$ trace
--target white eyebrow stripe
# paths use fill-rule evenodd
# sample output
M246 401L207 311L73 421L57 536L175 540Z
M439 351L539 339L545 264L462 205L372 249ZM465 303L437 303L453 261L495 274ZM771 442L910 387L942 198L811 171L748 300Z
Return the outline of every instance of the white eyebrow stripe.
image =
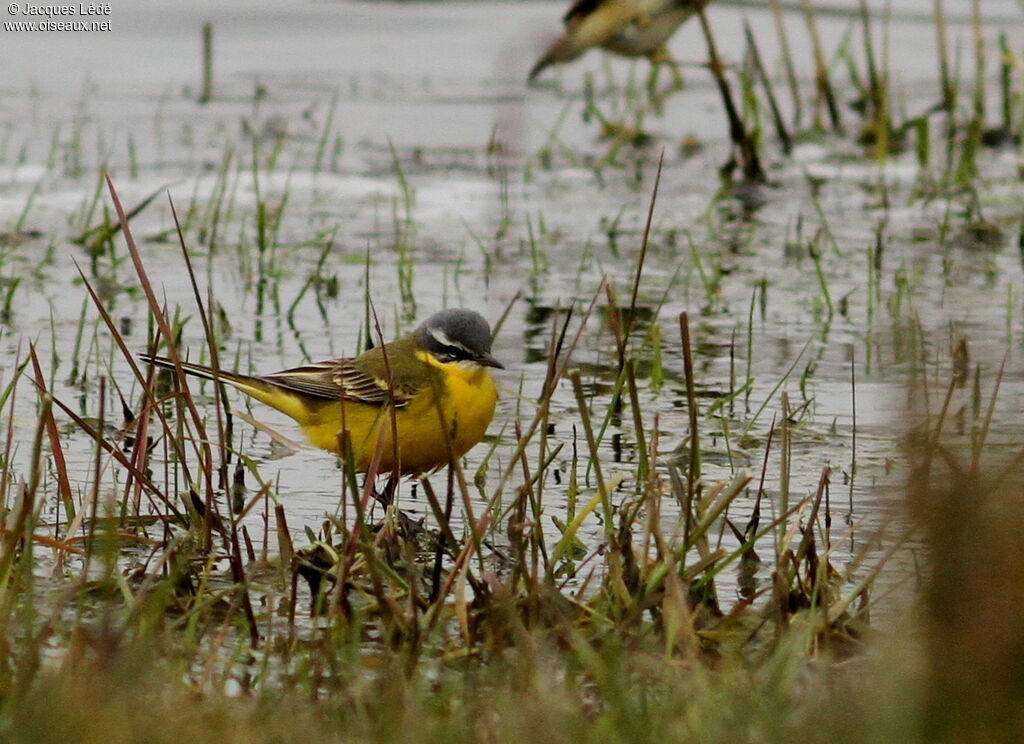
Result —
M438 328L428 328L429 331L432 337L440 344L447 347L459 349L469 354L473 353L472 351L462 344L453 340L442 330Z

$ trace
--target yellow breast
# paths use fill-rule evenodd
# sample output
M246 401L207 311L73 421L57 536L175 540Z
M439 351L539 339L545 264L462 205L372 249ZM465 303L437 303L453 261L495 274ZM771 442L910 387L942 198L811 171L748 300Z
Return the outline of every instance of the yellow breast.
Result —
M431 366L434 373L432 383L427 385L407 404L394 410L394 425L390 408L350 402L329 402L304 420L297 418L310 442L315 446L340 454L339 435L343 428L350 432L357 472L365 472L369 467L384 430L378 473L395 471L392 431L397 427L399 467L402 474L416 474L428 472L448 464L451 456L460 458L482 439L493 416L498 393L487 369L477 364L459 363L442 364L425 352L416 352L419 358Z

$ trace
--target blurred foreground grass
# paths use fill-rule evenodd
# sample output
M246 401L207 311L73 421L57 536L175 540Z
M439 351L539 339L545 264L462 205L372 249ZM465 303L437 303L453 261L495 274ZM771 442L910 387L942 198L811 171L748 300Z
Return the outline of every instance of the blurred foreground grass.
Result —
M567 598L547 586L526 583L516 591L490 575L491 593L470 612L490 629L466 643L456 631L427 637L423 627L382 639L378 623L339 623L276 647L231 645L236 619L190 647L187 633L162 622L129 618L117 597L92 598L67 637L58 640L50 623L34 623L34 633L17 624L48 613L50 602L5 592L0 729L4 742L132 742L481 741L766 742L971 742L1016 741L1022 727L1024 587L1018 543L1024 523L1018 457L1009 468L972 470L969 460L944 451L943 464L923 451L908 488L917 525L928 538L927 587L918 603L907 597L907 615L884 634L871 635L855 650L833 642L821 623L821 608L803 607L750 647L750 621L770 622L770 613L748 611L712 622L689 612L682 645L666 647L666 622L617 620L566 610ZM144 610L155 621L159 606ZM162 602L157 591L146 602Z

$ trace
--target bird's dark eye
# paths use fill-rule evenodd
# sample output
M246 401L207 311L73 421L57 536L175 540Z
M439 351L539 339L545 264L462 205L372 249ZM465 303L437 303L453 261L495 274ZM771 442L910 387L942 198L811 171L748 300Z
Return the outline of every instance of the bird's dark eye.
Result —
M447 346L435 353L435 357L440 361L446 363L466 360L470 360L475 357L466 350L456 347Z

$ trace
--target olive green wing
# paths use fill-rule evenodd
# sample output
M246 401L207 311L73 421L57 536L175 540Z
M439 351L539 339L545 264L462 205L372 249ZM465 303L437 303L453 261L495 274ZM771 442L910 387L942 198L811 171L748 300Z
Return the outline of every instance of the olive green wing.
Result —
M387 362L384 361L384 353L380 348L372 349L356 359L346 358L325 361L302 366L263 376L259 379L295 393L330 400L345 400L371 405L382 405L392 402L397 406L405 406L431 379L429 366L418 359L412 351L396 342L387 346Z

